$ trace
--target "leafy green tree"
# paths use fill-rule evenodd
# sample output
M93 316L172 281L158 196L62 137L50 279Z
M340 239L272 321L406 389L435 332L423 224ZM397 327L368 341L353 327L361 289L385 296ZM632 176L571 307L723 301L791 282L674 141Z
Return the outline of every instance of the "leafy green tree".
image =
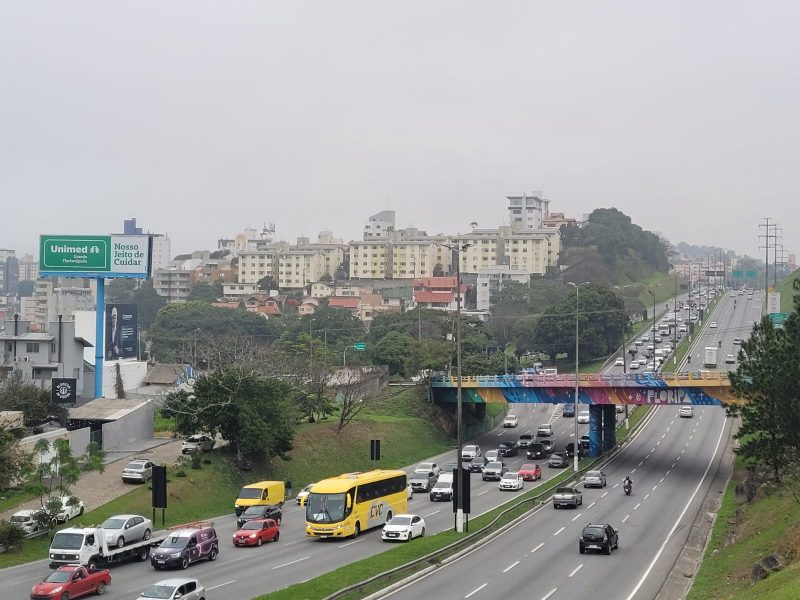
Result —
M192 285L188 298L189 301L194 301L215 302L223 296L223 283L218 281L213 283L200 281Z
M22 411L25 425L37 425L46 421L58 413L55 407L50 405L50 396L47 391L23 379L21 372L17 371L0 382L0 410Z
M405 368L405 374L410 377L424 370L442 371L447 369L454 359L454 352L455 348L453 342L442 341L438 340L423 339L422 342L415 343L406 361Z
M364 324L347 310L321 306L313 315L304 317L287 323L284 339L294 341L311 330L313 337L325 341L328 346L334 349L343 349L344 345L363 340L365 335Z
M279 290L278 283L272 275L268 275L263 277L258 281L257 285L259 290L266 291L275 290Z
M443 265L440 263L436 263L434 266L432 275L434 276L432 277L441 277L445 276L445 271Z
M216 371L199 377L194 386L194 393L190 395L183 391L171 394L167 398L162 413L165 417L176 419L176 431L187 434L200 430L220 436L231 444L240 459L244 456L278 456L284 458L292 446L298 414L295 404L296 392L289 384L272 378L263 378L250 371L232 369L224 371Z
M506 355L503 351L486 353L484 352L470 353L462 355L462 375L501 375L507 373L516 373L519 369L519 365L518 358L513 355Z
M153 288L152 280L141 282L133 279L119 278L111 281L106 289L106 303L134 304L138 306L139 327L143 331L147 330L154 321L159 310L167 304L167 299L158 295Z
M0 492L7 489L19 478L19 473L29 466L31 458L29 454L25 452L20 448L17 437L10 432L4 429L0 429Z
M406 361L415 343L414 339L405 332L391 331L378 340L372 348L370 353L374 363L388 365L390 375L402 372Z

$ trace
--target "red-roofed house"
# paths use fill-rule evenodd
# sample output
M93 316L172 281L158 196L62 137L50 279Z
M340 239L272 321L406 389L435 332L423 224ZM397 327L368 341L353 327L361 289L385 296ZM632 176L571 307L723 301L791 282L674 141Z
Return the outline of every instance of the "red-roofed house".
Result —
M457 308L456 298L457 282L457 277L431 277L427 278L413 279L413 296L415 304L427 308L449 311L455 311ZM463 309L463 299L469 285L461 283L462 305Z

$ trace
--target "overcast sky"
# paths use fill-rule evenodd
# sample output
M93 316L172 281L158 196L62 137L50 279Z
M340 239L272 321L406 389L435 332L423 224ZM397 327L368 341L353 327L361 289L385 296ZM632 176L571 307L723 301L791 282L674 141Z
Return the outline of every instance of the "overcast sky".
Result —
M542 190L555 211L579 218L598 207L617 207L646 229L660 231L672 241L724 246L759 256L758 224L767 216L782 224L786 252L800 250L800 180L796 168L800 150L800 2L677 1L495 2L264 1L46 2L0 0L0 246L36 253L39 233L104 233L121 230L123 218L135 216L146 230L169 233L174 253L216 248L216 240L271 221L283 240L328 229L347 241L360 238L363 221L386 207L397 211L398 226L417 226L431 233L467 231L472 221L491 228L506 221L506 195Z

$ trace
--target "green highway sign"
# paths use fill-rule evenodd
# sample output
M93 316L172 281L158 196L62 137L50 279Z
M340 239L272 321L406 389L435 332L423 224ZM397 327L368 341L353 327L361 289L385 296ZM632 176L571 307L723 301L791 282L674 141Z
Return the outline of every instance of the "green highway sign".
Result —
M742 278L743 276L743 271L741 270L734 270L732 273L733 277L738 278Z
M769 313L769 317L774 325L778 327L782 327L787 319L788 315L787 313Z
M107 235L103 236L89 235L40 235L40 274L44 276L58 275L84 277L134 277L143 278L149 276L150 252L150 237L146 236Z
M366 349L366 344L363 342L357 342L353 344L353 349L359 351L365 351Z

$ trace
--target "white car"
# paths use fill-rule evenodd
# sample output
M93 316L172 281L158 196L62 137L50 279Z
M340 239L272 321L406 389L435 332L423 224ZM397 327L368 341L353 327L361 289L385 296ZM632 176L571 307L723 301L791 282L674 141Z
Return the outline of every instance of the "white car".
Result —
M183 600L200 600L204 599L206 590L196 579L180 578L174 578L160 581L150 586L141 593L139 599L175 600L180 597Z
M542 437L548 437L552 436L553 432L552 427L550 424L545 423L540 425L537 429L537 436Z
M481 456L481 451L479 445L467 445L462 448L461 457L461 461L467 461L471 460L477 456Z
M22 529L27 534L32 533L41 529L41 527L36 519L36 515L40 510L26 509L15 512L11 517L9 521Z
M513 428L518 426L518 417L515 415L508 415L504 418L503 427L506 428Z
M578 417L578 423L581 424L588 424L590 421L590 414L589 410L583 410L579 412Z
M618 357L615 361L614 365L617 366L624 366L624 358L622 357Z
M120 548L127 543L150 539L152 530L152 524L151 520L139 515L124 514L110 517L103 522L100 527L103 531L106 539L106 544L110 547L116 547Z
M725 363L728 364L735 364L735 356L732 354L727 354L725 357Z
M487 462L491 462L500 460L500 455L499 450L495 449L491 449L493 450L488 450L485 455L486 460Z
M187 438L182 442L181 449L182 454L198 451L203 452L208 452L212 450L215 444L214 439L207 435L203 434L195 434Z
M61 508L57 514L57 522L64 523L73 518L82 515L85 509L84 504L82 501L74 497L67 496L62 496L60 499L62 504ZM74 498L77 502L73 504L70 504L70 498Z
M416 470L424 470L429 471L434 473L437 478L440 473L440 468L437 463L431 462L423 462L417 466Z
M640 365L639 364L638 360L632 360L628 366L629 370L638 370Z
M137 458L129 461L122 472L122 481L126 482L130 481L135 482L146 483L148 479L152 479L152 467L155 466L153 462L146 459Z
M522 489L524 484L522 476L516 471L508 471L503 474L499 483L499 490L510 490L517 491Z
M742 343L742 339L738 337L737 337L733 339L733 344L738 345L739 345Z
M685 406L681 406L679 410L679 416L682 418L692 418L693 416L693 408L690 404Z
M311 489L314 484L313 483L306 486L297 494L296 499L296 503L301 506L304 506L309 494ZM408 487L410 488L410 484Z
M401 514L394 516L384 525L381 536L383 541L409 541L415 537L421 537L425 535L425 521L421 516L410 514Z
M716 321L711 321L709 324L709 328L714 329L718 328L717 327L717 325Z

